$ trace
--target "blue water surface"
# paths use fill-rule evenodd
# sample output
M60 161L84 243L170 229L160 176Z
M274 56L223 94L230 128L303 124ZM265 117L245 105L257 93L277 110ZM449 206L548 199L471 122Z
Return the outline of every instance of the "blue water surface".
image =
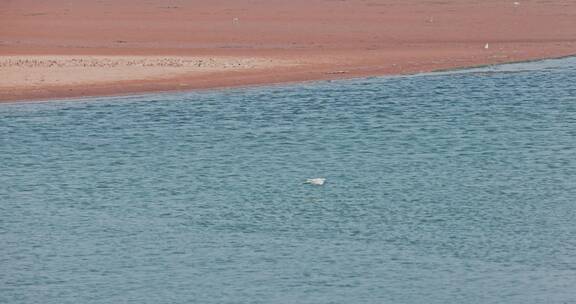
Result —
M218 91L0 105L0 303L84 304L94 303L576 303L576 58L416 76L365 79ZM311 176L328 178L324 187L302 184Z

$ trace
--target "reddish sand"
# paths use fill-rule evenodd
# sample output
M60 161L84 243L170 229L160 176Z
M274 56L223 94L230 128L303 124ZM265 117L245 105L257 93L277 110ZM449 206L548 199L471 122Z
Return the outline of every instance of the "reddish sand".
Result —
M272 83L420 72L441 69L572 55L576 54L576 2L569 0L542 0L518 1L488 0L482 1L438 0L137 0L0 0L0 101L8 101L116 94L265 84ZM215 62L210 68L195 69L193 64L171 64L166 69L165 60L187 61L200 60ZM76 64L83 60L97 60L96 64ZM149 65L128 63L134 61L154 62Z

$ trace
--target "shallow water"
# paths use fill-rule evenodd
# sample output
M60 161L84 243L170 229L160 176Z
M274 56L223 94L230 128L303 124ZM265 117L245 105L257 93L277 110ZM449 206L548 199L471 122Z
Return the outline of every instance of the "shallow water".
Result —
M0 303L505 303L576 303L576 84L576 58L407 77L380 78L183 94L168 94L0 106ZM302 184L310 177L327 177L325 186Z

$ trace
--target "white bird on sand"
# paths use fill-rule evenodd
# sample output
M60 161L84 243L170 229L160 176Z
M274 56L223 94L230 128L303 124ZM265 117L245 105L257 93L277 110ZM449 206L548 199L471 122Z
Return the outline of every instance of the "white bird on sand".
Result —
M489 43L486 43L484 47L484 49L489 49Z
M312 179L307 179L305 182L305 184L308 184L320 186L324 184L326 180L325 178L310 178Z

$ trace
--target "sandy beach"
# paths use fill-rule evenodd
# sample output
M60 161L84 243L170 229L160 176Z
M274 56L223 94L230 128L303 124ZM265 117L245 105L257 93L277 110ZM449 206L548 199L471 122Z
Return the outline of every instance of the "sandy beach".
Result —
M0 0L0 101L17 101L72 97L228 87L288 82L424 72L433 70L565 56L576 54L576 3L567 0L547 1L489 1L476 2L451 0L441 1L410 0L406 1L346 0L217 0L213 1L109 0L90 1L48 0Z

